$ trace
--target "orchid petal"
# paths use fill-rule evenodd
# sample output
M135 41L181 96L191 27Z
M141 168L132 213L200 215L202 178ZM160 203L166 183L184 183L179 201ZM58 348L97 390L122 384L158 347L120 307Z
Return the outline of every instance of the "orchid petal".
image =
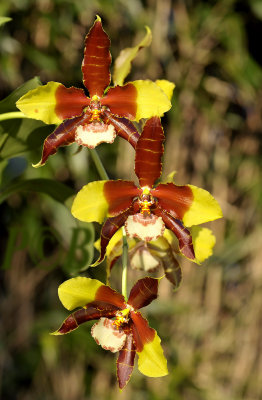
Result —
M104 122L107 124L112 124L114 127L116 131L117 135L128 141L132 146L134 148L136 148L136 145L138 140L140 136L137 130L133 124L132 122L125 118L119 117L112 115L109 111L105 111L106 118L104 118Z
M182 220L183 217L187 210L189 210L192 205L193 201L193 194L190 185L180 186L175 185L172 183L168 183L166 184L160 184L155 187L151 192L152 196L156 197L161 208L165 210L172 215L172 217Z
M110 44L110 40L108 36L104 31L102 27L101 19L98 15L97 18L85 39L85 43L84 58L82 64L83 82L85 86L88 90L91 98L95 95L102 97L104 91L109 84L111 79L110 72L111 56L109 50Z
M164 112L168 111L171 107L171 102L159 86L153 82L148 80L138 80L128 83L123 86L117 86L109 89L105 96L101 100L101 104L110 108L110 111L114 114L119 116L126 117L132 120L138 121L142 118L150 118L153 116L162 116Z
M123 226L125 222L129 215L130 215L134 212L131 208L118 215L107 219L102 227L101 234L100 248L101 248L100 252L100 256L99 259L91 266L95 266L97 265L103 261L105 257L108 244L113 236L117 231L119 228Z
M104 194L104 184L109 181L103 180L99 181L92 182L84 186L77 194L74 200L71 211L74 217L82 221L87 222L97 222L102 223L107 214L109 205L106 198Z
M142 188L146 186L152 187L156 180L161 176L162 164L161 160L164 150L163 142L164 140L164 134L160 119L159 117L151 117L146 123L139 139L137 143L136 149L135 166L135 172L139 180L140 185Z
M109 350L114 353L115 353L122 349L125 344L126 340L126 335L124 331L115 326L114 321L107 318L102 318L95 324L94 324L91 330L91 333L97 344L101 346L104 350Z
M171 103L166 94L162 91L160 87L153 82L148 80L138 80L130 83L134 85L137 91L137 96L136 100L137 108L136 113L135 120L138 121L142 118L150 118L154 116L161 116L167 111L171 108Z
M162 261L160 257L153 255L149 248L149 244L155 242L147 242L139 241L136 245L134 249L129 252L130 265L132 269L145 271L146 272L152 272L162 265ZM129 246L129 250L130 250L130 246ZM128 240L128 246L129 242Z
M179 248L181 252L183 255L191 260L195 260L195 256L194 251L191 234L190 234L189 230L184 227L182 223L179 219L174 218L165 211L158 206L154 211L154 213L162 218L167 228L171 230L176 236L179 242Z
M132 333L128 332L126 342L123 348L120 350L119 355L117 361L117 376L120 390L124 388L128 382L131 376L133 369L134 365L135 353L136 355L135 349L135 345L133 339Z
M41 120L48 124L60 124L64 119L79 116L90 101L85 95L83 90L72 87L71 88L67 88L60 83L54 82L50 82L46 85L37 87L37 88L30 91L23 96L17 101L16 106L26 115L30 118Z
M138 280L131 290L128 300L128 304L130 304L136 310L146 306L146 305L150 304L153 300L157 298L158 294L158 289L159 279L151 278L152 277L147 277L142 279Z
M88 306L87 308L82 308L73 313L66 318L58 330L52 333L52 335L61 335L69 333L78 328L82 324L88 321L99 319L103 317L111 318L115 316L118 309L117 307L112 305L106 304L100 304L92 306Z
M213 253L213 248L216 242L216 239L211 230L207 228L197 227L199 226L193 226L191 230L192 238L195 252L196 260L200 263L201 263L211 256Z
M219 204L209 192L205 190L192 185L188 185L192 192L193 196L193 200L191 205L185 213L183 217L183 221L186 226L189 227L193 225L196 225L215 220L223 217L222 211Z
M130 48L122 49L114 64L113 80L115 85L122 85L126 77L129 73L131 69L131 62L133 61L137 54L139 50L150 45L152 41L152 34L150 28L147 26L145 26L146 30L146 34L143 38L138 44L138 45Z
M115 291L98 280L84 277L77 277L68 280L64 282L59 286L58 291L59 298L64 307L69 310L73 310L74 308L81 307L85 306L95 301L100 301L122 308L124 305L124 297L120 294Z
M173 97L173 93L175 86L176 85L172 82L162 79L164 80L156 80L155 83L161 88L171 102L172 95Z
M136 88L131 82L123 86L116 86L109 89L105 95L101 100L101 105L109 107L111 113L117 116L125 117L131 120L135 120L137 111L137 97L138 93Z
M33 165L35 168L43 166L46 162L49 156L56 154L59 147L68 145L72 144L75 140L75 134L78 127L88 122L90 118L89 114L84 114L81 116L66 120L63 122L45 139L43 148L42 157L39 163Z
M108 216L115 216L124 211L132 205L133 199L141 194L141 189L137 188L137 187L133 182L129 181L119 180L114 181L110 180L105 183L103 191L104 191L104 195L108 203Z
M136 351L139 358L138 361L138 368L140 372L147 376L154 377L159 377L164 376L168 374L166 357L164 357L163 350L161 346L161 341L157 334L155 330L149 327L148 323L142 316L139 312L130 312L133 323L132 327L134 339L136 346Z
M182 278L182 271L180 266L178 262L173 253L171 246L166 238L163 236L154 241L147 243L148 251L160 260L165 272L166 278L174 285L174 289L178 289L180 285ZM171 231L165 230L165 233Z

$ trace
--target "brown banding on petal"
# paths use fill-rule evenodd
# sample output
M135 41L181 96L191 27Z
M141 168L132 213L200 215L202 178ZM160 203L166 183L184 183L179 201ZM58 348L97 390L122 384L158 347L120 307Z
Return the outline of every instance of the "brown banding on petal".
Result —
M67 88L61 84L57 89L55 93L56 103L55 112L57 116L63 120L66 119L78 116L82 114L84 108L90 104L90 100L85 94L83 89L79 89L74 87Z
M108 286L102 285L97 291L95 297L95 301L90 304L93 304L97 302L104 302L111 305L118 307L116 308L124 309L126 305L125 306L125 301L124 296L112 289Z
M102 306L101 304L99 307L95 306L88 306L90 307L80 309L73 313L68 317L65 320L61 326L58 330L58 333L63 334L65 334L71 332L71 331L76 329L80 325L88 321L101 318L102 317L106 317L111 318L115 316L116 312L116 308L111 306L109 310L109 308L108 304L106 308L106 309L101 308Z
M186 186L178 186L171 183L165 184L160 184L155 188L151 192L152 196L156 197L161 208L165 210L169 213L175 218L182 220L185 213L191 206L194 198L193 193L190 187L185 185Z
M38 165L43 165L48 160L49 156L55 154L60 146L64 146L72 144L75 140L75 133L78 126L88 122L90 118L90 114L86 113L81 116L66 120L57 127L53 133L52 133L45 139L43 149L42 158Z
M147 121L145 125L142 133L139 139L136 147L135 170L136 175L139 179L140 186L143 187L145 186L152 187L156 180L161 176L162 164L161 160L163 153L164 149L163 144L164 138L164 134L160 119L161 118L156 117L152 117Z
M133 212L132 208L128 209L122 213L114 217L110 218L107 219L104 224L101 231L101 243L100 241L101 251L100 256L98 260L96 261L95 265L103 261L104 258L106 253L106 249L109 242L112 237L117 231L120 227L124 225L125 222L129 215L131 215Z
M149 304L155 299L157 298L158 292L158 283L159 283L158 279L155 279L150 277L146 277L137 281L135 285L133 287L130 293L128 300L128 304L132 306L135 309L139 309Z
M148 250L148 251L152 252L157 258L162 265L165 272L165 275L168 280L174 285L176 290L178 288L181 282L182 278L182 271L180 266L172 250L171 246L166 247L168 248L163 249L159 248L154 242L150 242L147 244Z
M104 91L109 84L111 79L110 73L111 55L109 51L110 44L110 40L108 36L104 31L102 27L101 21L97 19L86 37L85 42L84 58L82 64L83 82L85 86L88 90L91 98L95 95L102 97Z
M104 189L103 189L105 197L109 205L108 213L112 216L115 216L124 211L131 206L132 202L135 197L140 195L141 191L140 189L136 187L134 183L130 181L119 180L115 181L109 180L104 185Z
M117 361L117 376L119 384L119 388L122 389L125 387L129 380L131 376L133 370L136 351L135 350L135 343L134 343L132 334L130 328L129 329L124 347L120 350L119 355Z
M188 258L194 260L195 258L194 250L192 240L192 238L189 230L185 228L182 222L178 219L173 218L173 217L163 210L158 206L154 211L155 215L161 216L167 228L171 230L176 236L179 242L179 248L182 254L186 256Z
M133 333L133 338L136 346L136 350L137 352L141 352L142 351L145 344L153 341L155 336L155 331L154 329L149 327L147 320L143 318L140 312L131 311L130 316L133 322L133 324L131 325Z
M104 111L104 113L105 117L103 119L105 123L113 125L118 135L129 142L135 150L135 148L138 140L140 136L138 132L134 126L132 122L125 118L112 115L109 111Z
M137 90L131 82L123 86L117 86L110 88L106 94L101 100L101 105L104 105L110 108L111 113L117 116L127 118L131 120L135 120L136 118L137 105L136 101L137 95Z

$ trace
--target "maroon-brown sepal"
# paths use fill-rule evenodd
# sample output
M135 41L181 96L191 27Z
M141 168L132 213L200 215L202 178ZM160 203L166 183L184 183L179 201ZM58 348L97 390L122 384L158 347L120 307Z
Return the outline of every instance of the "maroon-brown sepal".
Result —
M183 254L188 258L192 260L196 259L195 258L194 250L192 241L192 237L189 230L188 229L184 227L183 223L178 219L174 218L164 210L162 210L158 205L153 212L158 216L160 216L165 224L166 228L171 230L176 236L178 240L179 244L179 248L182 254Z
M110 287L105 285L102 285L101 287L97 289L97 291L95 295L95 300L87 305L88 306L92 305L98 307L98 309L113 309L114 309L115 306L117 310L126 308L125 300L124 296ZM102 308L100 306L100 304L102 304Z
M132 122L127 119L123 117L119 117L112 115L109 111L105 111L104 114L105 115L104 119L103 119L105 123L109 125L113 125L116 131L117 135L128 141L132 146L135 150L137 142L140 136L138 132Z
M82 64L83 82L85 86L88 90L91 98L95 95L102 97L104 92L106 88L109 84L111 79L110 70L111 59L111 55L109 50L110 46L110 40L108 36L103 29L101 21L97 19L86 37L85 42L84 58Z
M120 390L121 389L125 387L129 380L133 371L135 355L136 354L135 347L135 342L134 344L131 328L127 327L129 328L124 329L127 336L125 344L123 348L119 351L119 355L117 361L117 376Z
M137 143L136 149L135 166L135 172L138 178L141 187L147 186L152 187L156 180L160 177L162 168L162 164L161 160L163 153L164 149L163 144L164 138L164 134L160 119L159 117L151 117L146 123L139 139Z
M137 97L137 90L131 82L123 86L116 86L109 89L106 94L101 100L101 104L106 106L110 108L111 113L117 116L121 117L125 117L132 120L136 120L137 105L136 101Z
M119 228L123 226L125 222L129 215L132 215L133 213L132 207L131 207L119 215L107 219L104 224L101 231L101 238L100 242L101 250L99 259L96 261L94 265L96 265L100 263L104 260L106 252L106 249L109 242L112 237L117 231Z
M147 320L143 318L140 312L132 311L131 310L130 314L133 324L131 325L133 334L133 338L135 343L137 353L142 351L145 344L153 341L155 336L155 331L153 328L149 327Z
M75 134L77 127L81 125L89 122L90 118L90 114L86 113L81 116L66 120L57 127L53 133L52 133L45 139L43 148L42 157L38 165L44 165L49 157L57 152L57 151L60 146L64 146L72 144L75 140Z
M133 199L141 194L141 189L137 188L133 182L131 181L118 180L112 181L114 180L108 180L104 185L104 190L103 188L104 195L108 203L108 212L111 216L115 216L121 213L127 209L132 205Z
M73 87L67 88L61 84L57 88L55 94L56 101L55 112L58 117L62 120L78 116L82 114L84 108L90 104L90 100L85 94L84 90L77 88Z
M185 185L183 186L178 186L171 183L165 184L160 184L155 187L151 192L152 196L156 197L161 208L165 210L175 218L182 220L185 213L191 206L194 199L192 191L190 187Z
M157 298L158 292L158 286L159 280L154 278L149 277L145 277L145 278L138 280L131 290L128 300L128 304L129 304L137 310L149 304L155 299Z
M88 321L98 319L104 317L110 318L114 317L118 308L114 306L106 304L102 304L102 301L101 304L93 305L90 304L87 308L82 308L69 315L62 324L60 328L58 329L57 333L62 334L66 334L76 329L80 325Z

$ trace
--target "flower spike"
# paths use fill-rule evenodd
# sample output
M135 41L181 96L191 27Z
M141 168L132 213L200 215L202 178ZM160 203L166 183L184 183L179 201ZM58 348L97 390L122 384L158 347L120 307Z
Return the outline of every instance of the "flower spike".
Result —
M191 232L186 228L223 217L222 212L218 203L207 191L191 185L178 186L172 183L154 185L156 181L160 176L162 167L161 159L163 152L163 145L164 135L159 117L153 117L146 122L136 147L136 154L135 171L140 183L139 188L132 182L120 180L116 181L103 181L100 194L96 201L98 209L93 216L89 211L93 206L92 195L90 201L86 194L90 192L92 186L99 184L94 182L87 185L77 194L72 207L72 214L80 220L89 222L96 221L101 223L102 219L106 218L101 233L101 253L96 265L104 259L110 240L120 227L124 225L127 236L150 242L156 240L163 235L166 228L172 231L178 239L179 249L184 256L191 260L196 261ZM103 207L98 206L103 203ZM95 216L99 214L99 219Z

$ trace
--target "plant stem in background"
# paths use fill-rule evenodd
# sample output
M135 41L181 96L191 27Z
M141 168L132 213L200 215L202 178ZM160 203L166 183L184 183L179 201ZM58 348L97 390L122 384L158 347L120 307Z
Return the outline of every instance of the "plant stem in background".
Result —
M122 269L123 267L122 274L122 293L126 300L127 300L127 272L128 254L128 244L126 236L125 228L123 226L122 230L123 238L123 244L122 263Z
M122 276L122 293L126 300L127 300L127 274L128 252L128 245L126 237L126 233L124 227L122 228L123 238L123 248L122 261L123 265ZM96 150L94 149L89 149L90 154L98 172L101 179L104 180L108 180L109 178L101 160Z
M90 154L95 165L99 175L102 180L108 180L109 178L101 160L96 150L94 149L89 149Z
M2 121L12 119L25 118L29 118L26 115L21 112L10 112L6 113L0 114L0 121Z

